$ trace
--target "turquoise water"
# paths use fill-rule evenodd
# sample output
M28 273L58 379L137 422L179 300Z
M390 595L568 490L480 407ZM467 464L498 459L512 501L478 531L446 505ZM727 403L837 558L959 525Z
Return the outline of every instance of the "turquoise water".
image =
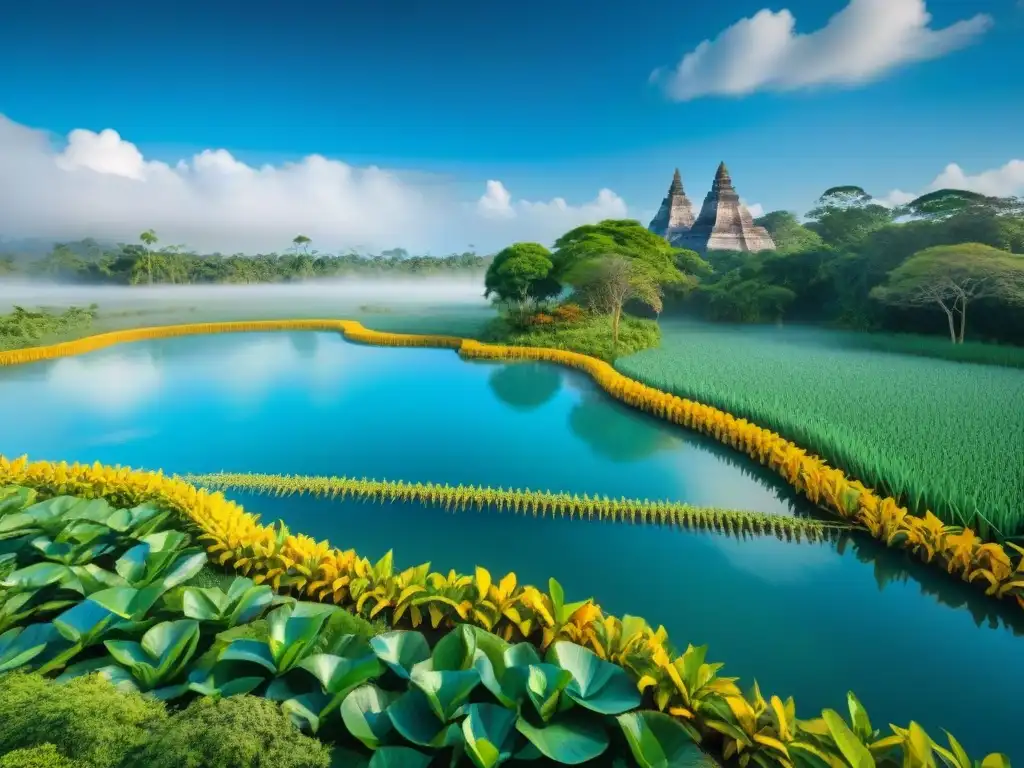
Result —
M635 412L605 397L582 374L539 364L464 363L451 351L352 346L333 334L282 333L180 338L126 345L83 356L0 371L0 451L8 455L126 464L175 472L242 471L345 475L501 485L663 498L788 514L804 513L773 477L708 441ZM794 696L805 718L828 706L845 711L845 690L853 687L879 726L916 719L937 737L947 727L974 753L1001 749L1018 758L1015 705L1024 681L1024 666L1019 661L1024 625L1016 614L942 574L860 540L814 545L689 533L669 529L471 512L454 514L414 505L368 505L301 498L279 499L232 494L266 519L282 518L295 529L374 558L393 548L400 565L429 561L439 570L484 565L497 575L514 569L522 581L540 584L555 575L571 598L594 597L609 612L638 614L666 627L677 644L709 644L710 654L747 685L756 675L763 691Z

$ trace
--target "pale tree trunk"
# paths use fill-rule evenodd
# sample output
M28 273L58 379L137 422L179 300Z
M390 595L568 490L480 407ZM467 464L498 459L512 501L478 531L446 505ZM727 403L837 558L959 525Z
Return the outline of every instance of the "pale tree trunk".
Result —
M613 342L613 346L617 348L618 345L620 322L622 310L622 305L620 304L613 309L612 318Z
M958 340L960 344L964 343L964 337L966 324L967 304L966 296L961 299L961 304L959 313L960 315L960 324Z
M948 325L951 341L952 343L956 344L957 340L956 329L955 330L953 311L941 300L937 300L938 304L947 316Z

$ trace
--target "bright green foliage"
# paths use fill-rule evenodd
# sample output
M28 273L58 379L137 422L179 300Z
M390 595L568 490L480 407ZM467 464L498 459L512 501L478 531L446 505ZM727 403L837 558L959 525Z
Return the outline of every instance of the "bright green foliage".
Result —
M812 338L776 337L768 333L709 326L683 324L665 327L662 348L617 361L617 369L650 385L724 409L777 432L867 483L903 500L918 514L929 508L950 524L969 525L982 533L1024 533L1024 489L1019 471L1024 450L1024 371L962 364L822 346Z
M559 284L549 276L552 270L552 258L548 249L537 243L522 242L509 246L498 253L488 268L485 278L485 297L493 294L503 301L514 302L523 307L527 301L548 298L558 294L560 290Z
M93 305L88 308L70 307L59 315L46 310L31 311L16 306L10 314L0 315L0 349L12 349L49 343L62 338L79 335L85 335L90 329L96 314L97 307Z
M787 750L862 762L867 749L880 764L929 768L936 753L956 768L968 768L961 747L949 736L948 748L934 744L916 722L885 736L873 729L862 706L850 695L850 722L828 709L816 720L798 721L793 699L765 701L756 687L746 696L706 658L706 647L690 646L677 658L662 630L654 631L641 619L605 617L592 601L567 601L561 585L551 578L547 593L526 585L513 605L514 574L495 584L481 567L472 578L451 573L432 595L421 582L401 590L415 611L447 599L472 610L473 619L495 626L482 609L550 616L538 640L514 644L473 624L460 624L432 644L418 631L375 631L338 607L276 594L265 619L260 604L248 612L252 621L223 630L226 610L254 588L247 579L238 579L210 599L185 599L206 562L189 554L187 537L174 529L154 530L153 521L169 525L169 517L152 508L115 509L109 504L60 497L39 503L21 490L0 490L0 499L8 500L0 521L15 519L11 530L36 527L55 537L84 520L109 527L115 545L98 563L72 566L50 560L24 536L12 540L17 568L4 579L3 605L39 594L59 598L8 616L14 624L1 638L0 654L8 668L34 669L37 674L0 677L0 751L36 747L52 741L57 752L77 761L74 768L328 766L328 747L301 734L302 730L335 742L337 763L420 768L435 754L453 767L466 758L479 768L545 757L562 765L620 757L628 747L643 766L703 765L705 748L729 757L741 750L763 768L789 765ZM391 554L357 572L351 587L378 601L397 597ZM193 703L169 717L159 699ZM1005 756L988 755L985 766L1006 768ZM42 676L72 662L55 683ZM186 607L209 618L180 618ZM401 572L414 580L421 567ZM661 712L639 709L652 702ZM139 538L114 535L133 530Z
M326 768L330 763L330 751L322 743L299 732L277 705L262 698L251 696L239 696L216 700L201 698L153 728L149 739L126 756L122 766L145 766L149 768Z
M97 676L82 677L65 684L56 684L37 675L13 673L0 678L0 752L53 743L61 753L75 760L84 768L108 768L118 765L126 752L146 739L148 730L167 719L163 704L153 699L119 691Z
M756 225L765 227L771 235L779 253L796 253L820 248L825 244L819 234L802 225L792 212L783 210L769 212L754 221Z
M484 340L493 340L508 345L547 347L583 353L610 362L622 355L626 355L657 346L660 341L659 325L654 321L624 314L620 323L618 345L614 343L610 332L608 319L600 316L589 316L580 322L571 324L534 325L524 329L512 329L502 320L495 321L484 335Z
M554 269L553 274L560 279L570 275L579 264L592 259L613 256L620 256L641 262L657 281L664 284L685 284L694 282L693 277L680 271L675 260L676 249L661 237L649 231L638 222L631 220L606 220L599 223L580 226L565 234L556 241L553 257Z
M14 750L0 756L0 768L78 768L81 764L66 757L51 742L33 747Z

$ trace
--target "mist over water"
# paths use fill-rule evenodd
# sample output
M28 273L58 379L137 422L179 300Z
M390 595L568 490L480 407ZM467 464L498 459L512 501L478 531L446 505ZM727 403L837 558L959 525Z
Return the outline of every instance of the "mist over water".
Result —
M483 297L483 274L459 276L401 278L377 277L353 277L296 283L239 285L191 285L125 286L66 284L16 280L0 280L0 311L9 311L15 305L27 307L56 307L99 305L102 312L165 308L227 309L244 310L271 309L278 310L290 308L308 317L313 309L333 310L329 316L335 316L339 307L365 307L408 309L448 306L485 309L490 305Z

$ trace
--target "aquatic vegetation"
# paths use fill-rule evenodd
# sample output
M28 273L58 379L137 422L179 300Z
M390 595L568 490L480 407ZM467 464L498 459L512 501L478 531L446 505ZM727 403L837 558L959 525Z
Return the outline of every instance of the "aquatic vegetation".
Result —
M959 364L856 349L824 347L813 338L775 338L763 332L686 326L678 332L666 328L662 348L617 361L619 371L664 391L712 405L776 431L870 485L877 486L919 516L930 510L949 524L970 526L987 538L1012 537L1024 531L1024 371ZM961 346L944 343L946 349L959 350Z
M95 672L125 690L172 702L199 695L211 702L189 707L194 719L226 697L255 693L277 703L302 730L318 734L327 723L387 762L417 758L424 766L432 753L450 748L480 768L490 768L514 758L540 757L571 764L603 755L617 742L642 766L711 761L704 750L760 766L881 765L927 768L938 758L953 766L974 765L951 736L947 747L936 743L915 723L880 734L855 696L849 693L849 721L830 709L810 720L798 719L794 700L763 696L755 683L747 694L706 659L706 648L690 646L677 656L663 628L653 630L641 618L605 616L593 601L568 602L554 579L546 593L532 586L517 587L513 573L495 583L482 567L472 576L432 573L425 565L396 574L389 554L376 564L276 527L262 528L255 517L221 497L152 472L1 461L0 483L19 476L27 485L0 487L0 522L13 568L0 582L0 603L42 591L51 599L0 636L2 671L62 672L57 680L71 683ZM187 586L207 559L195 554L185 530L191 521L203 531L220 530L229 538L242 529L254 554L247 565L235 560L218 535L200 534L220 562L260 572L252 581L241 578L217 594ZM112 548L88 564L69 566L31 544L33 531L45 526L57 539L84 520L101 529ZM394 630L375 635L333 632L332 620L349 614L334 603L372 614L404 606L413 625L416 614L444 633ZM252 582L272 582L281 594L270 601ZM1005 755L991 754L982 763L993 768L1010 765ZM268 579L259 558L287 571ZM226 615L261 623L224 628ZM328 598L328 604L296 598Z
M502 488L336 477L217 472L213 473L181 476L186 482L216 490L232 489L278 496L298 494L319 497L397 502L414 502L442 507L450 512L487 508L524 515L562 517L672 526L690 530L708 530L731 535L769 535L788 540L805 536L812 541L832 538L852 525L748 511L700 507L678 502L631 499Z
M283 330L337 330L353 341L386 346L428 346L454 349L467 359L546 361L585 371L606 393L631 406L687 428L701 432L771 468L811 502L855 524L863 526L887 546L903 548L965 580L983 587L990 596L1014 599L1024 608L1024 584L1021 554L1024 549L1006 541L1013 554L1001 545L984 541L998 532L988 517L978 514L983 526L978 530L945 524L927 510L922 516L914 515L894 499L879 494L776 433L714 407L673 395L622 375L609 363L584 354L543 347L507 346L454 337L391 333L372 331L352 320L295 320L211 323L145 328L101 334L72 342L0 353L0 364L15 364L76 354L128 341L204 333Z
M55 339L67 334L87 332L92 325L97 313L96 304L86 308L72 306L59 314L43 309L31 311L18 306L13 307L13 312L0 315L0 349L11 349Z

